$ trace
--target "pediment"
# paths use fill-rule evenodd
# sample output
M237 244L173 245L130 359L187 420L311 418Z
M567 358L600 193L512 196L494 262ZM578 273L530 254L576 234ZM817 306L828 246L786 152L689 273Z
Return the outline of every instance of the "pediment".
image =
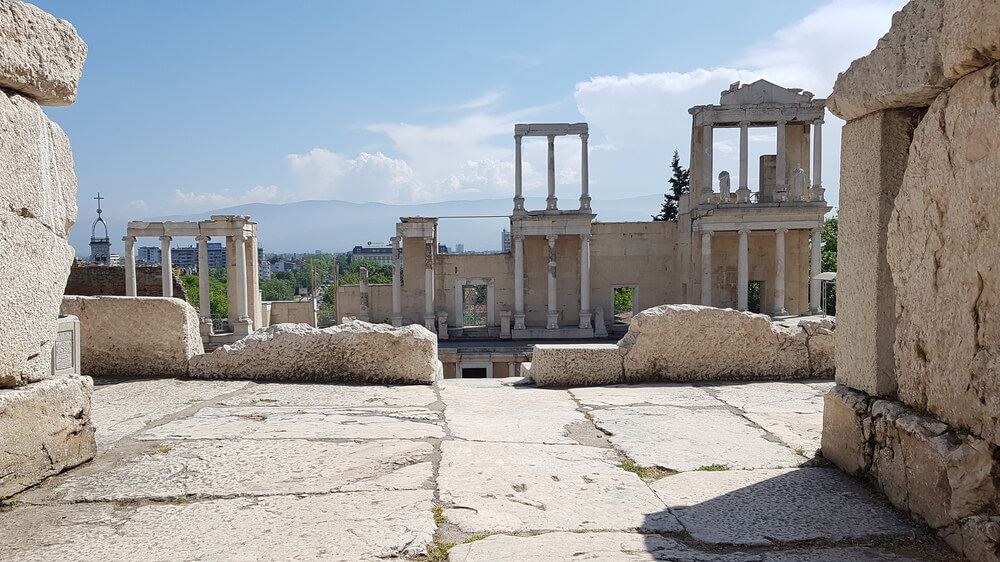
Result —
M721 93L720 104L725 105L751 105L774 104L797 104L810 102L814 95L810 92L805 92L797 88L785 88L762 79L749 84L741 84L737 82L731 85L729 89Z

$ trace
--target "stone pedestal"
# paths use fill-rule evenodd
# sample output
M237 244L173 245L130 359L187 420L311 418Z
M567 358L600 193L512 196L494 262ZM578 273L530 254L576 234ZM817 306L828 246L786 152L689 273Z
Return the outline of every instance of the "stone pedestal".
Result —
M525 319L525 314L514 314L514 330L525 330L525 325L524 323Z
M500 313L501 320L500 323L500 339L511 339L511 328L510 324L511 318L511 312L508 310L501 310Z
M52 376L69 375L77 375L81 373L80 334L80 323L78 317L71 315L60 315L57 324L57 335L52 351Z
M438 323L437 328L438 340L448 340L448 321L447 323L448 313L445 311L439 311L437 315L437 319Z

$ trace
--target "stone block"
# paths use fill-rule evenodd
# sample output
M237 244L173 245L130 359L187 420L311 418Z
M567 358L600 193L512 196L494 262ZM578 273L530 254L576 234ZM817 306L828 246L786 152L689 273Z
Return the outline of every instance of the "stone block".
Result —
M913 0L893 16L891 29L879 41L871 53L854 61L847 70L839 75L827 103L832 113L848 121L854 120L873 112L895 108L929 106L937 95L952 84L943 72L939 45L944 14L945 0Z
M1000 230L995 226L1000 193L995 187L1000 171L1000 113L996 110L1000 63L965 76L937 99L915 131L908 164L887 230L887 257L896 294L894 350L900 399L907 404L926 409L953 426L966 428L995 444L1000 442L1000 372L996 367L997 348L1000 344L1000 272L995 265L1000 259Z
M950 0L944 3L940 44L941 60L945 78L957 79L980 68L990 65L1000 60L1000 4L992 0Z
M81 374L80 327L79 319L71 315L60 315L57 324L57 335L53 346L52 359L52 376Z
M179 299L158 297L128 297L102 296L96 297L68 296L63 299L62 313L76 315L81 321L81 356L83 374L94 376L187 376L188 362L193 357L204 353L196 310L188 303Z
M4 335L4 342L0 349L0 388L11 387L51 377L51 356L60 301L74 252L67 242L69 231L76 219L76 181L69 141L61 129L49 119L33 100L0 88L0 160L4 165L0 180L0 271L0 330ZM0 15L12 9L6 1L0 4ZM4 54L0 67L7 63L8 51L0 49ZM0 24L0 37L6 32L5 26Z
M836 372L835 356L836 350L836 323L833 317L799 322L798 326L802 328L807 336L807 343L809 370L814 376L822 378L833 378Z
M836 379L838 383L876 395L892 396L896 388L892 351L895 329L895 293L886 253L886 231L895 198L903 180L911 138L921 114L920 110L892 110L874 113L846 124L842 131L841 174L841 211L839 217L838 294L851 297L839 299L837 312Z
M621 382L623 374L623 351L616 344L536 344L533 349L530 374L537 386L558 386L615 384Z
M33 5L18 1L0 0L0 52L4 53L0 60L0 88L9 88L30 97L39 104L60 106L72 104L76 100L77 88L87 53L87 47L69 22L56 18Z
M376 383L431 384L442 377L442 367L437 355L437 339L431 331L416 325L397 328L382 324L351 321L320 330L304 324L278 324L259 330L231 345L224 346L211 353L193 357L189 376L200 378L216 378L317 381L354 381Z
M992 516L977 516L966 519L960 526L961 548L956 548L970 560L985 562L995 562L1000 561L1000 517Z
M89 377L67 376L33 383L16 389L0 389L0 435L2 439L0 450L0 497L9 496L38 483L43 479L91 459L96 454L95 431L90 418L93 383Z
M871 426L867 419L869 399L866 394L838 385L825 395L823 413L823 428L821 446L823 456L833 462L847 473L857 477L868 473L872 460Z

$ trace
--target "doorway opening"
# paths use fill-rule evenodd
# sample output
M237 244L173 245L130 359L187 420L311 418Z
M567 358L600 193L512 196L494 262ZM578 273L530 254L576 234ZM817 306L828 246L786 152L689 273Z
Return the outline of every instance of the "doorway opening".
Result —
M748 285L747 302L747 308L749 312L760 313L764 290L764 282L759 280L757 281L749 281Z
M463 285L462 290L462 314L464 327L484 327L487 325L488 309L488 286L485 284L478 284L474 285Z
M615 286L613 289L613 301L614 323L619 324L629 324L636 312L637 300L637 286Z

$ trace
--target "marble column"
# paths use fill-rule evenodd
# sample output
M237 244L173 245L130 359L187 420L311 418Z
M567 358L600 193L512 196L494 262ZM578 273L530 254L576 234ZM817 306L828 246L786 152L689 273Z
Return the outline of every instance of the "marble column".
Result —
M246 260L246 236L241 234L233 237L237 262L237 288L237 297L236 301L237 315L238 322L249 322L248 309L248 290Z
M821 281L814 279L821 271L822 264L821 259L822 227L817 227L812 230L811 251L810 283L811 303L810 312L814 314L820 313L822 308L821 297Z
M136 260L134 250L134 244L137 238L133 236L124 236L122 239L124 243L125 259L125 292L126 296L137 296L136 273Z
M425 296L425 310L424 314L425 326L430 331L435 332L434 293L434 271L433 267L434 255L434 238L425 238L425 277L424 282Z
M208 242L211 238L206 235L200 235L195 238L198 242L198 263L199 291L199 300L200 314L202 323L211 322L210 293L210 272L208 254Z
M702 271L701 292L701 304L704 306L712 306L712 288L711 241L713 232L705 230L702 234L702 242L701 251L702 261L701 265Z
M162 296L167 297L173 297L171 246L172 237L164 235L159 237L161 244L161 266Z
M776 161L776 178L775 182L776 190L781 191L787 191L786 158L786 121L782 120L777 122Z
M591 210L591 198L589 195L589 148L588 144L589 134L585 133L580 135L582 148L581 157L581 187L580 210L587 211Z
M745 228L739 230L738 257L737 287L738 291L738 310L742 311L746 311L748 307L748 288L749 278L748 255L748 237L750 230Z
M581 242L581 261L580 284L580 318L578 327L582 329L591 329L590 296L590 245L592 234L580 234Z
M392 283L392 315L391 322L394 327L402 327L401 302L401 288L400 261L399 257L401 240L399 236L391 238L392 246L392 258L393 262Z
M740 124L740 153L739 186L739 190L748 189L748 162L749 156L748 151L748 133L749 123L743 120Z
M363 267L359 267L359 287L360 299L358 320L365 322L370 322L370 299L369 276L368 268Z
M524 198L522 192L522 135L515 135L515 185L514 212L524 211Z
M821 119L814 122L813 129L813 166L812 170L813 174L812 185L813 192L821 193L822 185L822 126L824 121Z
M775 266L776 270L775 279L775 314L783 315L787 313L785 306L785 235L789 229L785 228L779 228L775 230L775 236L776 244L775 248L776 254Z
M555 172L554 135L547 136L548 143L547 160L547 175L548 195L546 200L547 204L547 210L557 210L557 198L555 194Z
M559 236L555 234L550 234L546 236L548 243L548 279L547 320L546 329L559 329L558 320L559 314L557 302L557 281L556 242Z
M702 146L703 155L702 166L702 184L701 203L711 203L714 201L713 192L713 159L714 155L713 136L713 125L703 125Z
M524 305L524 260L523 247L524 235L520 234L512 234L514 246L514 298L515 302L514 309L514 330L521 330L525 329L524 318L525 320Z

